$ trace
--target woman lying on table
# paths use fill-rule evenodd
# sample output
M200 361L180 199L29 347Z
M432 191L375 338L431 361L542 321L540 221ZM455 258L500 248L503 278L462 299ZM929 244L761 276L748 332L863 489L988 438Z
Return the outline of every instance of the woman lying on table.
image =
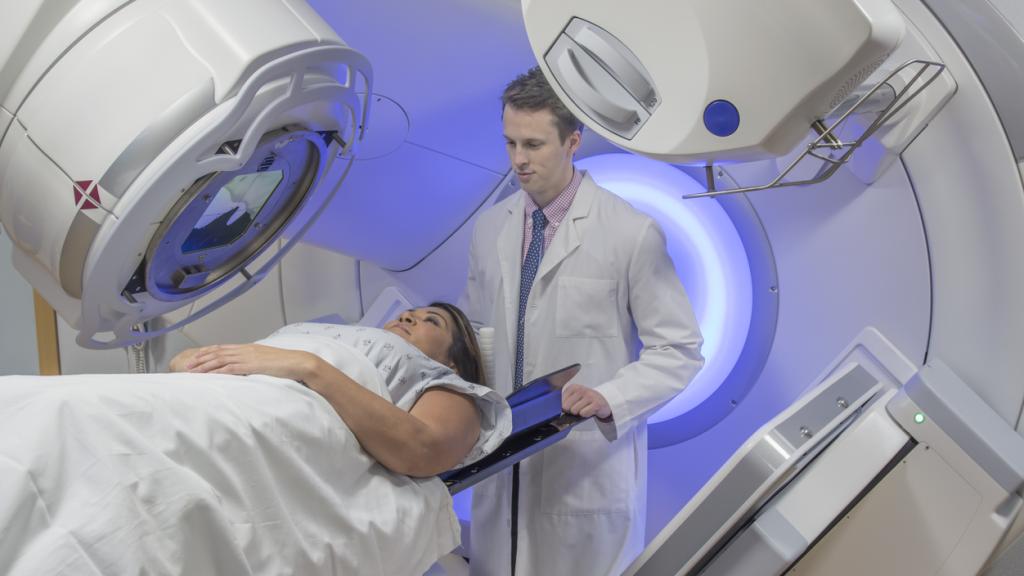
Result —
M421 574L460 543L460 529L447 488L433 475L471 462L494 450L511 431L511 412L503 397L476 382L483 380L477 346L465 317L452 305L437 304L408 311L382 329L309 323L291 325L254 344L211 346L186 351L171 360L175 373L0 377L0 575L61 574Z
M208 346L186 350L171 360L170 369L175 372L217 373L243 375L262 374L298 381L326 399L370 455L391 471L417 477L432 476L491 451L507 434L511 424L507 408L492 390L471 383L483 384L484 377L478 345L466 316L454 305L440 302L406 311L380 329L354 326L308 323L291 325L254 344ZM363 353L383 379L392 401L383 398L353 376L343 372L330 363L315 345L318 338L338 341ZM491 440L480 446L482 410L487 409Z

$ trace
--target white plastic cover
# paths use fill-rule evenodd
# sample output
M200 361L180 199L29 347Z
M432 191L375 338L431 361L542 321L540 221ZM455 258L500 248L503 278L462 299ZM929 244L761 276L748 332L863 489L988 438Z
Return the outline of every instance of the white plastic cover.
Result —
M889 0L817 0L813 2L765 2L757 0L695 0L686 2L597 0L523 1L524 20L535 55L560 96L581 120L615 144L651 157L676 162L747 160L786 154L805 136L813 122L838 105L896 48L906 28L902 16Z

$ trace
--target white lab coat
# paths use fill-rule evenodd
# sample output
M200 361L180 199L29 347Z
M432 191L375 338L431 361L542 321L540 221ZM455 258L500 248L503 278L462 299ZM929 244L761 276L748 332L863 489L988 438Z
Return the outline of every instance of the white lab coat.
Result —
M601 425L593 419L577 427L566 439L522 462L520 473L516 573L520 576L566 575L593 576L618 575L643 548L646 504L646 415L680 392L704 364L700 351L702 339L690 304L666 251L664 237L657 223L585 176L569 211L544 254L529 297L525 321L524 382L577 361L583 366L573 382L595 387L610 402L615 422ZM523 239L524 193L520 191L487 210L476 223L470 253L470 270L463 304L472 321L495 327L495 389L505 395L511 393ZM474 487L471 530L471 573L478 576L510 575L511 569L511 471L505 471ZM637 359L637 336L643 346Z

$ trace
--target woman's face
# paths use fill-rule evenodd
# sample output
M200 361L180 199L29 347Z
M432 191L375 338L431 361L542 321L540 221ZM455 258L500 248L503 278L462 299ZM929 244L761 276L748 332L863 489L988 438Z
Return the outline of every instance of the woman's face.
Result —
M384 329L395 333L411 344L415 346L430 358L447 366L452 366L449 351L453 342L454 320L447 311L436 307L423 307L402 312L398 318L385 324Z

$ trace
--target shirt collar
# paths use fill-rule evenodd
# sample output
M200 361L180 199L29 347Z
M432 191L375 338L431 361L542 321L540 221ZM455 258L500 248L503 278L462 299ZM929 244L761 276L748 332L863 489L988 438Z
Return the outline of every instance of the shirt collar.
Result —
M546 206L542 210L550 225L558 226L567 214L584 176L585 172L574 167L574 171L573 176L565 188ZM525 199L525 216L527 221L531 223L530 216L538 207L530 195L524 193Z

